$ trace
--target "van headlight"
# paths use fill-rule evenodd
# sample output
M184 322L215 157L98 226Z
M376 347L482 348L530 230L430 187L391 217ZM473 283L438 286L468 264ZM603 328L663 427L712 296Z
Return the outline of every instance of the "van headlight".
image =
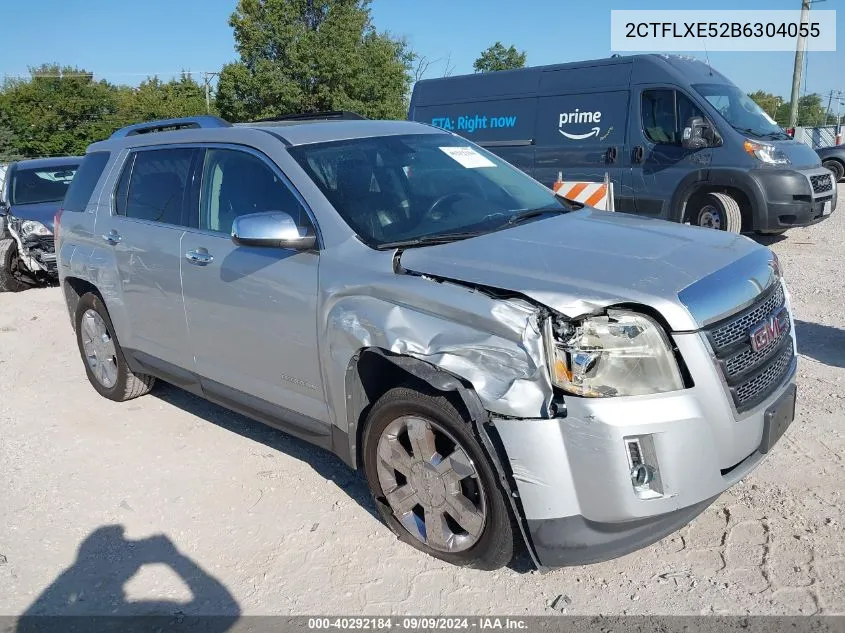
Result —
M684 389L684 383L669 341L662 327L648 316L624 310L609 310L606 315L591 317L575 322L552 318L547 319L545 332L552 380L555 385L572 394L589 397L633 396L666 392Z
M749 140L744 140L744 148L746 152L765 163L779 165L790 164L790 160L784 152L773 145Z
M22 240L30 236L47 236L51 235L51 231L46 226L40 222L32 220L24 220L20 226L20 235Z

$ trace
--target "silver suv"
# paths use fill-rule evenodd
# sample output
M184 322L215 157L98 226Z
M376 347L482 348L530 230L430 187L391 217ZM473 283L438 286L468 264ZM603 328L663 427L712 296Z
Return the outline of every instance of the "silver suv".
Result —
M325 448L364 473L384 522L406 543L450 563L492 569L507 564L523 542L538 568L595 562L632 552L682 527L757 466L794 418L796 348L788 293L773 252L743 236L587 208L568 203L503 160L456 135L414 122L354 120L292 121L233 126L212 116L132 126L90 147L67 197L88 202L66 206L56 224L60 278L89 381L105 397L121 402L149 392L156 377Z

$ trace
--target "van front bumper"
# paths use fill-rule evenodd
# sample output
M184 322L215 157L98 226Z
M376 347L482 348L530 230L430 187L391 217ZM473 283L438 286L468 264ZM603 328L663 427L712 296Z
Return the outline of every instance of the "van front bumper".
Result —
M761 209L755 218L754 226L755 230L780 230L795 227L808 226L826 220L835 209L837 202L837 187L834 183L831 190L823 191L814 191L811 178L815 176L829 176L830 172L822 167L805 171L760 169L750 172L750 176L764 196L765 208Z
M536 558L542 567L588 564L619 557L651 544L686 525L717 499L719 495L751 472L762 461L769 446L762 447L767 411L772 411L787 392L795 388L795 362L777 389L753 409L738 415L707 351L706 343L699 333L673 335L696 385L683 391L645 396L606 398L566 398L567 416L548 419L520 419L490 418L501 441L520 502L523 522ZM656 472L651 487L638 486L632 477L631 440L638 440L642 459Z

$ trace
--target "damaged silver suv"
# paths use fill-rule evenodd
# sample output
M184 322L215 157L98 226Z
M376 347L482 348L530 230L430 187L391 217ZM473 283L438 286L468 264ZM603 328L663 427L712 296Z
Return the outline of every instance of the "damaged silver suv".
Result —
M490 570L507 564L523 543L539 568L603 561L651 544L687 523L758 465L794 418L796 350L788 293L773 252L743 236L574 206L499 158L458 136L413 122L353 120L295 120L235 126L210 116L127 127L90 147L67 199L88 202L66 206L56 223L59 274L88 378L99 394L119 402L148 393L156 377L328 449L365 474L380 514L401 540L447 562Z

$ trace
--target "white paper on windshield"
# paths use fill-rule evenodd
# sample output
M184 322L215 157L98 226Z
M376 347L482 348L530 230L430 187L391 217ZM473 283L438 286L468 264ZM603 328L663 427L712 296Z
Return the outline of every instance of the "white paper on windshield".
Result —
M466 168L496 167L494 163L470 147L466 146L462 147L440 147L439 149L445 153Z

